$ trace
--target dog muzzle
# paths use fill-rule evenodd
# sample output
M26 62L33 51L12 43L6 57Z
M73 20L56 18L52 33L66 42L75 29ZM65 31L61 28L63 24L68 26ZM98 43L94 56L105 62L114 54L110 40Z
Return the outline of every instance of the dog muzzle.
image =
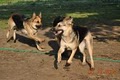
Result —
M37 30L38 29L42 28L42 25L36 25Z
M55 30L54 34L57 36L58 35L62 34L63 32L63 30Z

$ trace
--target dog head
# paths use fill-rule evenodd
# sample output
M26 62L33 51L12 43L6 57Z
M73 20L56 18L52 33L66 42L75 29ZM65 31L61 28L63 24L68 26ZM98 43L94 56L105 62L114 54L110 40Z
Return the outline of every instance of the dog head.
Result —
M58 35L66 32L67 31L72 29L73 23L73 18L69 16L70 17L66 17L62 20L64 21L61 21L58 23L57 24L55 27L55 35Z
M37 29L41 27L42 25L42 17L40 12L39 15L36 15L36 13L33 13L32 18L31 17L32 25L35 26L33 27Z
M59 16L58 16L54 19L53 24L53 26L50 30L54 33L56 33L55 29L55 25L56 27L58 23L64 20L65 17Z
M54 19L53 23L53 27L55 27L57 24L65 19L65 17L59 16L58 16Z

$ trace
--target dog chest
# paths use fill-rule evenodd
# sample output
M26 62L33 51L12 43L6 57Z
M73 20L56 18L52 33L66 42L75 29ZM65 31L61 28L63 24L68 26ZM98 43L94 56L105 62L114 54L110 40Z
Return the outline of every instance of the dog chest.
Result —
M72 50L76 48L77 48L78 44L78 43L79 42L75 41L71 43L67 43L63 41L61 41L61 47L66 48L68 50Z

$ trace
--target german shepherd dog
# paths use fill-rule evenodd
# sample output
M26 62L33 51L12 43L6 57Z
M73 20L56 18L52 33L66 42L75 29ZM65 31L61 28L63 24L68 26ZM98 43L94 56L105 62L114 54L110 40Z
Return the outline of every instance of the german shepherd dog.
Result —
M71 50L72 50L72 52L66 64L67 65L69 66L72 62L72 60L76 52L76 51L78 47L80 51L83 55L83 60L82 64L85 65L86 63L86 55L84 51L86 47L87 47L90 57L91 61L91 65L90 69L93 70L94 70L94 66L93 55L93 39L91 34L89 30L86 28L85 27L73 26L73 18L69 17L65 17L64 19L60 21L60 19L57 24L56 22L55 31L55 35L58 36L56 35L61 35L60 43L60 47L58 51L57 58L57 63L60 63L61 61L61 54L66 50L64 49Z
M41 26L42 25L41 18L42 18L41 13L38 15L35 14L37 13L33 13L32 17L28 19L25 18L25 16L17 13L13 14L12 14L8 20L8 24L9 28L7 34L6 35L7 39L8 37L9 39L10 31L13 30L13 38L15 42L16 38L16 31L19 31L20 29L20 31L28 36L28 38L33 39L35 42L38 50L44 50L39 46L39 42L43 42L45 40L42 38L40 38L37 36L38 30Z

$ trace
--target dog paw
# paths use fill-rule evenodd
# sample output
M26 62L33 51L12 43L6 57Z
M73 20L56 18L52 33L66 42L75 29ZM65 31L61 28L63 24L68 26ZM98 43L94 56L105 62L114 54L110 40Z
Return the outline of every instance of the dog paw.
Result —
M40 51L45 51L43 47L39 46L37 46L37 49Z
M61 64L61 58L60 56L57 60L58 65L60 62Z
M82 62L82 65L85 66L86 64L86 62Z
M68 59L67 64L72 64L72 62L73 61L69 60Z
M57 64L60 64L61 62L61 60L59 60L58 59Z
M43 42L45 41L45 39L41 39L38 41Z
M66 67L70 66L71 64L70 63L66 63L65 66Z
M44 49L38 48L39 51L44 51Z
M96 69L94 68L90 68L90 71L94 71Z
M70 63L66 63L63 69L67 70L65 71L70 71L70 66L71 64Z
M45 49L45 46L41 45L43 46L40 46L41 49Z

